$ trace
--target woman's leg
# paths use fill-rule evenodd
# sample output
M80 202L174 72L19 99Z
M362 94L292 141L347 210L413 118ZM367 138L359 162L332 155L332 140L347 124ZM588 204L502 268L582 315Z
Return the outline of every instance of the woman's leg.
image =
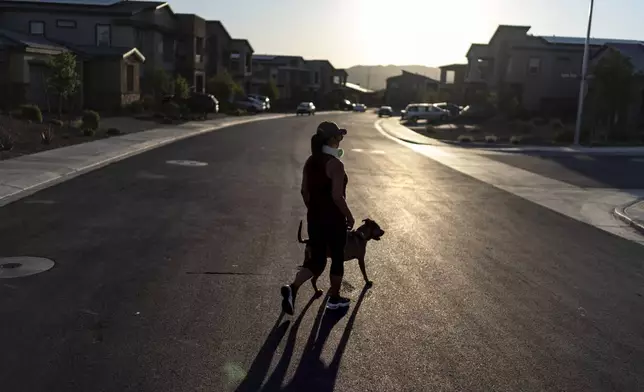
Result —
M331 259L330 280L331 288L329 292L330 297L327 306L330 309L336 309L339 307L345 307L349 305L349 300L340 296L340 290L344 272L344 249L346 244L347 234L346 227L344 225L336 227L329 228L329 246Z
M309 245L311 252L311 256L307 263L305 263L301 269L296 275L294 280L291 284L281 287L281 293L283 298L282 303L282 308L285 313L292 315L294 312L294 303L297 292L300 286L314 276L319 276L324 270L326 263L326 233L324 225L314 222L307 222L307 228L309 239Z

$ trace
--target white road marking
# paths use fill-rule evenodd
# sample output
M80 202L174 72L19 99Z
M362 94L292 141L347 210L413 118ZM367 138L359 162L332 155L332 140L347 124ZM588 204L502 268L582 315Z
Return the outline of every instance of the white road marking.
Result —
M574 219L594 226L621 237L644 245L644 238L623 222L613 216L612 211L617 206L626 204L644 196L644 189L626 190L607 188L586 189L511 166L462 149L430 145L420 145L405 142L390 135L381 127L382 119L375 123L376 129L384 136L412 150L453 169L476 179Z
M381 150L366 150L357 148L350 151L355 152L363 153L376 154L381 154L379 155L385 154L385 152Z
M364 152L364 150L362 149L353 149L350 151L357 152Z

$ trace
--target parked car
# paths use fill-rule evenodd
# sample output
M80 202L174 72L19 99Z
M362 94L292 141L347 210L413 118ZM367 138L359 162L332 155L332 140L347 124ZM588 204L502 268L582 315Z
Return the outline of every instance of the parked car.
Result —
M445 102L441 103L438 103L434 105L436 106L444 110L445 110L449 111L451 116L453 117L458 116L463 109L464 108L460 106L452 103Z
M248 94L249 97L257 100L266 104L266 110L270 110L271 106L270 100L268 97L260 95L254 94Z
M405 120L406 118L406 116L407 114L405 109L401 110L401 120Z
M366 112L367 108L366 105L358 103L354 105L354 111L359 112Z
M258 113L262 112L266 110L266 104L250 97L244 97L234 102L235 107L245 110L251 113Z
M353 111L355 105L348 100L346 99L345 99L341 102L340 107L340 109L346 111Z
M438 121L444 121L448 119L450 115L449 111L441 109L436 106L432 104L426 103L415 103L407 106L405 110L405 116L410 123L415 123L419 120L425 120L429 122Z
M393 111L392 107L388 106L382 106L378 109L378 113L377 111L379 117L388 116L388 117L393 115Z
M298 105L298 106L296 110L296 115L302 115L306 114L311 115L315 115L316 108L314 104L311 102L303 102Z

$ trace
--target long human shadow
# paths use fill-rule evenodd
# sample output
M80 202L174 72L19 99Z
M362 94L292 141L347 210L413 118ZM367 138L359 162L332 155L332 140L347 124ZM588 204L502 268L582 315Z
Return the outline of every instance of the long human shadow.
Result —
M297 329L295 324L289 334L284 352L275 370L261 391L267 392L271 391L296 392L306 391L315 392L332 392L334 389L342 357L345 351L359 309L368 290L368 286L365 286L354 306L350 317L346 325L337 348L329 365L325 366L320 357L325 344L334 327L347 313L347 309L330 311L325 311L327 297L322 301L312 329L310 333L300 362L290 383L282 388L282 384L286 376L295 347L297 335Z
M280 324L285 314L282 312L273 326L270 332L251 365L245 377L235 391L238 392L254 392L260 390L262 384L268 372L275 352L279 346L287 331L290 321L288 320ZM293 324L291 331L291 335L298 329L305 314L312 305L316 298L314 295L301 311L300 314Z

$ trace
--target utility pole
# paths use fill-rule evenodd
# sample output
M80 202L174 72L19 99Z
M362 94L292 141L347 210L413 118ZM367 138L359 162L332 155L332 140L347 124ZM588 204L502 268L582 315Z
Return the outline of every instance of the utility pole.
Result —
M579 145L582 125L585 94L587 88L588 70L588 63L590 39L594 4L594 0L590 0L590 7L587 31L584 48L584 52L582 64L582 71L579 97L577 115L576 126L574 138L574 145Z
M370 82L371 70L372 68L370 67L368 71L366 87L368 89L370 89Z

